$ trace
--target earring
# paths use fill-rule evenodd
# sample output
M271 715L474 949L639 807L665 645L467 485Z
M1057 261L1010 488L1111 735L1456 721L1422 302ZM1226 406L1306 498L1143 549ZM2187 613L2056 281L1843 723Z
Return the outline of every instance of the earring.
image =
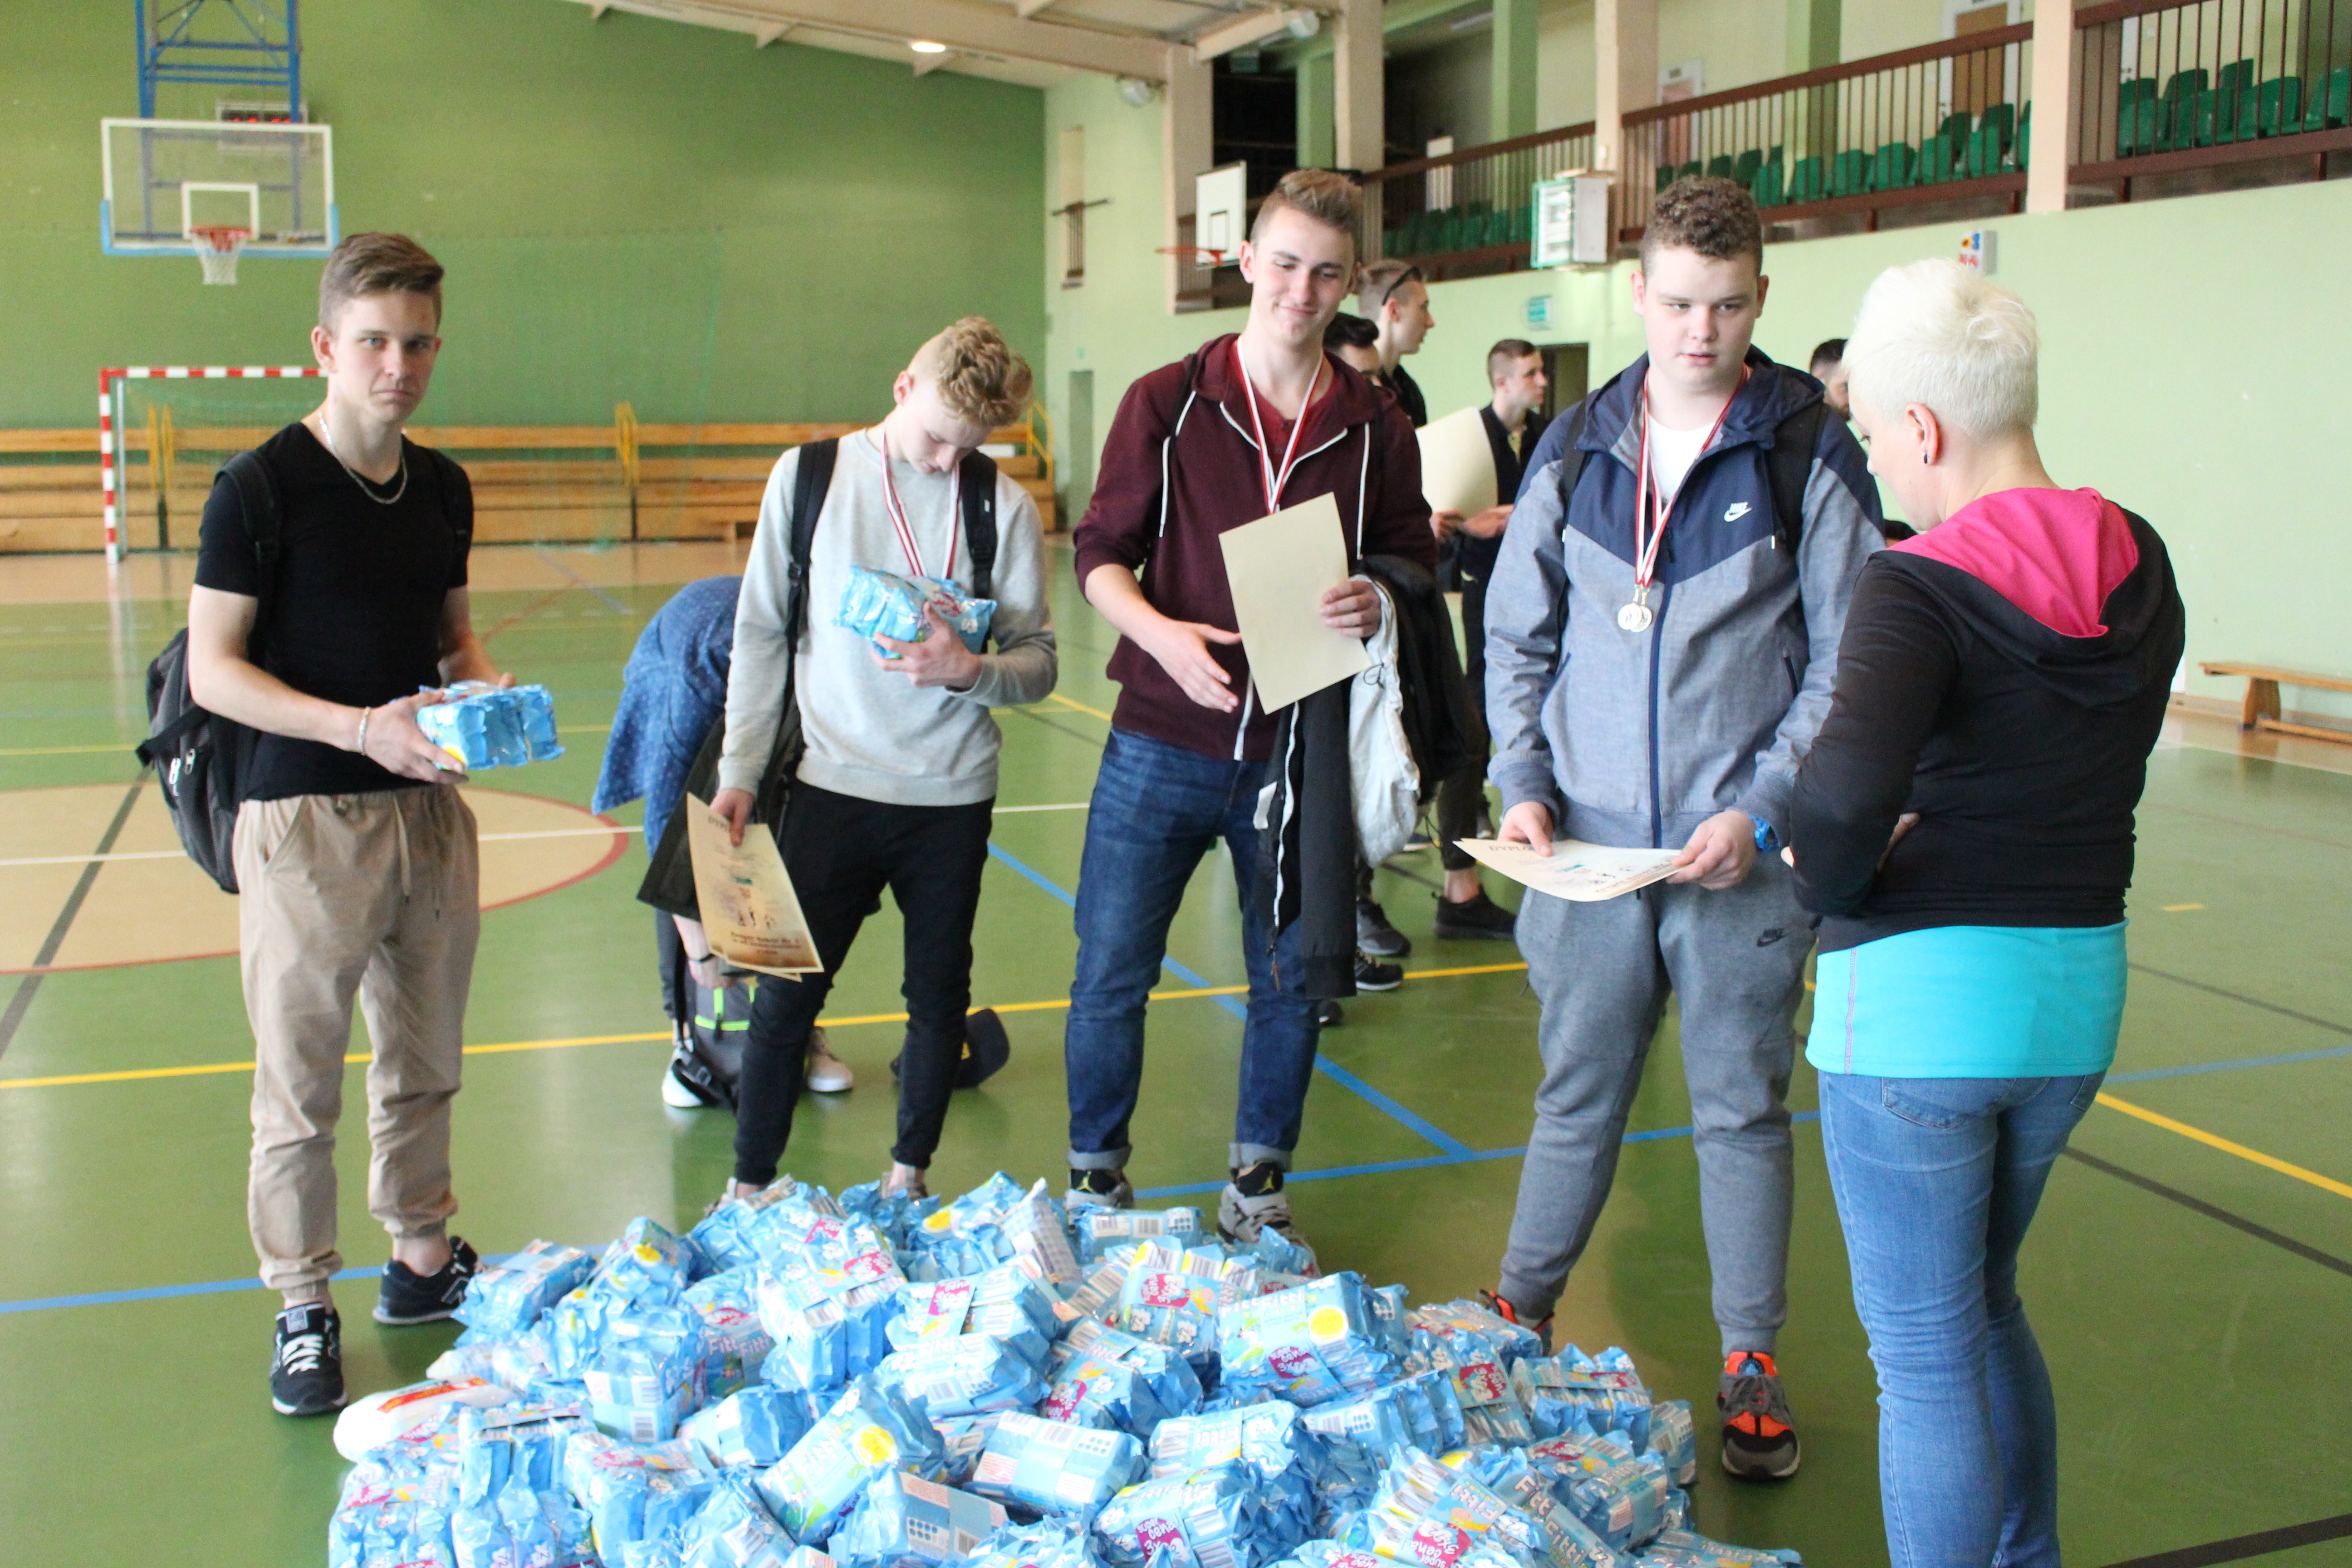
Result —
M1920 458L1923 466L1927 465L1929 461L1929 455L1924 448L1921 452Z

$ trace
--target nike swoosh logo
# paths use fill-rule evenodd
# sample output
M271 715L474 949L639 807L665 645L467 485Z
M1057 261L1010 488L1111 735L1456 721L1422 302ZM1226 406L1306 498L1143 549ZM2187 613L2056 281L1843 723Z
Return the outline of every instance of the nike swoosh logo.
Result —
M1742 501L1734 503L1728 508L1724 515L1724 521L1736 521L1748 513L1751 509L1749 503Z

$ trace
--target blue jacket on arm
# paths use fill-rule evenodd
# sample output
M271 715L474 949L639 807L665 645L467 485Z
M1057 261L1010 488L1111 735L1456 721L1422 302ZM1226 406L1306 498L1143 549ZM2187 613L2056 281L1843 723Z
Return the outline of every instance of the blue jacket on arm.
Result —
M729 574L689 583L660 608L643 629L625 669L623 688L591 809L603 814L640 796L646 801L644 840L649 852L659 843L668 817L677 803L688 774L711 728L723 715L741 577Z
M1827 712L1844 616L1863 563L1882 546L1877 493L1861 449L1840 418L1822 419L1803 494L1802 526L1794 556L1777 537L1767 455L1783 422L1822 397L1821 383L1749 350L1750 375L1675 498L1648 601L1656 619L1643 633L1622 631L1615 616L1633 599L1639 400L1650 362L1640 359L1591 397L1579 444L1587 455L1570 499L1559 494L1570 417L1555 418L1528 464L1487 596L1486 708L1496 752L1488 772L1508 808L1529 799L1549 807L1557 833L1610 846L1679 847L1705 819L1730 807L1785 831L1797 766Z

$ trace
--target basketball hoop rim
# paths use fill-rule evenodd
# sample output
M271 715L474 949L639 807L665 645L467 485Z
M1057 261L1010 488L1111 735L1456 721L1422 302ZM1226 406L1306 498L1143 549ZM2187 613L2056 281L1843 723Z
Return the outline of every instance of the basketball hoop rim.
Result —
M215 254L226 254L241 248L254 237L254 229L240 226L202 225L191 226L184 231L188 238Z
M1226 252L1213 247L1179 245L1167 247L1155 247L1155 253L1177 257L1181 259L1194 259L1207 258L1211 266L1223 266L1228 258Z

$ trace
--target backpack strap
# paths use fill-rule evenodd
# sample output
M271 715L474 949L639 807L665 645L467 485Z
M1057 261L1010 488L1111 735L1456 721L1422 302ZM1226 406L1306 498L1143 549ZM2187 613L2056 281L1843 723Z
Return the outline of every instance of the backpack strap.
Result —
M1581 399L1567 415L1559 479L1562 526L1566 523L1574 491L1591 455L1581 448L1580 440L1587 426L1589 413L1595 393Z
M1765 458L1774 512L1776 544L1794 560L1802 535L1804 495L1824 422L1831 412L1826 403L1818 399L1780 422Z
M787 652L785 684L789 688L800 633L806 623L808 579L815 527L824 503L837 459L839 440L836 437L811 442L799 448L793 488L788 561L792 602L784 628Z
M962 525L972 563L972 595L979 598L992 598L992 572L998 551L996 500L998 466L987 454L974 450L962 458L959 468L960 495Z
M278 490L268 465L257 450L246 450L232 456L220 471L236 492L247 533L256 553L257 611L254 630L248 638L247 659L258 665L256 654L274 591L282 552L282 510Z

